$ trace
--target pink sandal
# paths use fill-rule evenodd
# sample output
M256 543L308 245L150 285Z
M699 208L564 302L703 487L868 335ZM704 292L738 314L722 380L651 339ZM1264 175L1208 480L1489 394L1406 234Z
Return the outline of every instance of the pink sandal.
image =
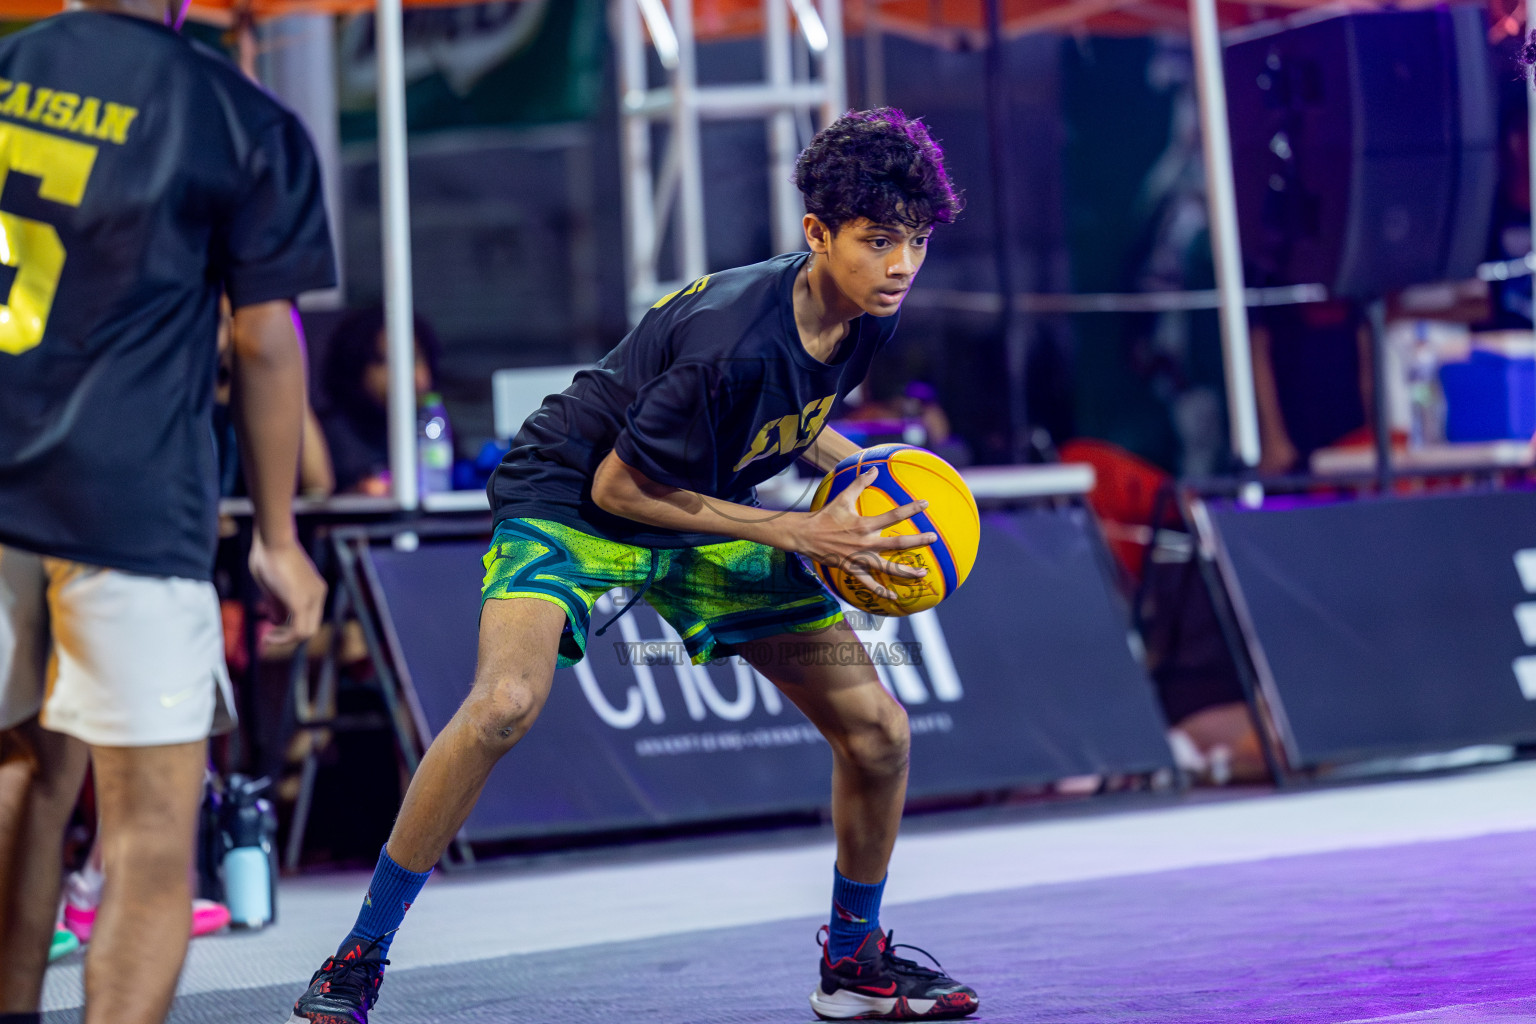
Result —
M231 919L229 910L222 904L210 900L194 899L192 910L191 936L196 937L219 931L228 926ZM95 908L82 908L66 901L64 912L64 927L83 943L89 942L92 933L96 912Z

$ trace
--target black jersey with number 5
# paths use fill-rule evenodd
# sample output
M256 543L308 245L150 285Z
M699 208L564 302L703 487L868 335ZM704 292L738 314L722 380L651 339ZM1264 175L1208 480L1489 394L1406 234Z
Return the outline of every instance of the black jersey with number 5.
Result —
M81 562L155 575L208 579L215 540L217 491L211 418L220 292L227 292L236 309L333 285L334 267L314 150L298 119L221 57L148 20L81 11L55 17L0 40L0 543Z

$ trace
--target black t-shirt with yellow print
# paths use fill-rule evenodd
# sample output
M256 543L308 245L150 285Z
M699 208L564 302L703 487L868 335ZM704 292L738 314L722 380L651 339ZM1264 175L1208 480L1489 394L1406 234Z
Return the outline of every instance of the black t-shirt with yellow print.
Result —
M221 57L148 20L104 12L61 13L0 41L0 543L71 560L152 575L208 579L214 559L218 486L212 419L219 295L226 292L237 308L327 287L336 280L317 159L298 119Z
M550 519L608 539L647 547L674 548L720 542L721 536L662 529L608 514L592 503L591 484L598 466L610 450L654 481L740 504L756 504L755 485L779 473L801 456L825 424L836 402L864 380L873 357L895 331L897 316L856 318L831 362L819 362L804 349L794 322L792 299L795 279L811 254L802 252L707 276L657 303L630 334L593 368L579 373L564 393L550 396L524 424L488 487L497 522L518 517Z

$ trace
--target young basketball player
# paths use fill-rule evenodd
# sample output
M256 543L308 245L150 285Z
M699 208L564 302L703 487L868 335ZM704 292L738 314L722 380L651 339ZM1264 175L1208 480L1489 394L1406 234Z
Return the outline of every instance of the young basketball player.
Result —
M945 1018L976 1010L976 993L940 972L894 955L879 921L880 900L905 794L909 743L907 716L881 685L868 658L805 657L807 645L857 645L859 640L798 555L850 566L875 590L892 597L882 578L920 574L882 556L936 539L932 533L885 539L881 530L918 512L922 502L869 518L856 513L855 498L873 473L817 513L770 513L755 506L753 487L805 456L824 471L859 449L824 425L835 401L858 384L895 327L897 313L923 262L932 227L952 220L961 206L923 124L885 108L846 115L820 133L799 159L795 176L809 209L804 221L810 251L708 276L659 302L612 352L529 418L489 486L497 526L486 561L478 666L471 693L421 761L353 929L295 1004L292 1022L361 1024L377 998L390 942L436 861L462 825L494 764L528 731L548 694L554 671L584 657L593 603L611 588L631 587L675 627L696 663L741 650L826 736L834 755L832 812L838 841L831 917L812 1007L822 1017Z
M106 883L84 970L88 1024L159 1024L169 1008L190 932L192 858L210 732L227 721L231 705L218 603L212 584L218 492L211 413L221 292L232 300L235 404L255 512L254 576L292 615L282 632L300 638L318 627L325 588L295 537L291 508L304 407L304 365L289 300L335 281L317 160L298 121L221 57L186 42L173 29L183 0L103 0L0 39L0 1023L35 1022L60 890L63 833L89 757L94 769Z

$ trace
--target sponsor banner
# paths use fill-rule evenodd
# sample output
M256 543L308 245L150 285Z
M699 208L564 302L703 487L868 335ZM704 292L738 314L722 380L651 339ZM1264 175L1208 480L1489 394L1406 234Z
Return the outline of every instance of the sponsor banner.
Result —
M1231 585L1252 626L1261 665L1288 725L1292 759L1300 765L1496 742L1528 742L1536 738L1536 492L1515 491L1332 503L1296 503L1257 510L1211 505L1210 517L1226 555Z
M412 133L471 127L525 126L587 120L596 112L602 87L603 7L601 0L495 0L491 2L406 11L403 20L407 121ZM342 18L338 35L338 96L343 140L372 140L376 135L377 59L374 15L367 13Z
M901 620L848 611L863 646L804 645L790 655L800 662L848 664L868 654L882 683L907 708L913 736L912 796L965 794L1095 772L1142 772L1172 765L1150 683L1131 652L1125 611L1108 585L1102 547L1086 514L1076 508L985 516L978 564L967 584L937 609ZM829 803L831 756L824 739L766 678L739 656L691 666L676 633L643 601L603 635L589 635L587 657L574 668L558 671L549 700L529 735L498 765L465 829L470 840L637 827L815 810ZM474 669L482 541L431 543L408 553L381 546L370 551L380 589L420 704L432 731L443 728L467 692ZM617 590L599 601L592 622L604 624L629 595Z

